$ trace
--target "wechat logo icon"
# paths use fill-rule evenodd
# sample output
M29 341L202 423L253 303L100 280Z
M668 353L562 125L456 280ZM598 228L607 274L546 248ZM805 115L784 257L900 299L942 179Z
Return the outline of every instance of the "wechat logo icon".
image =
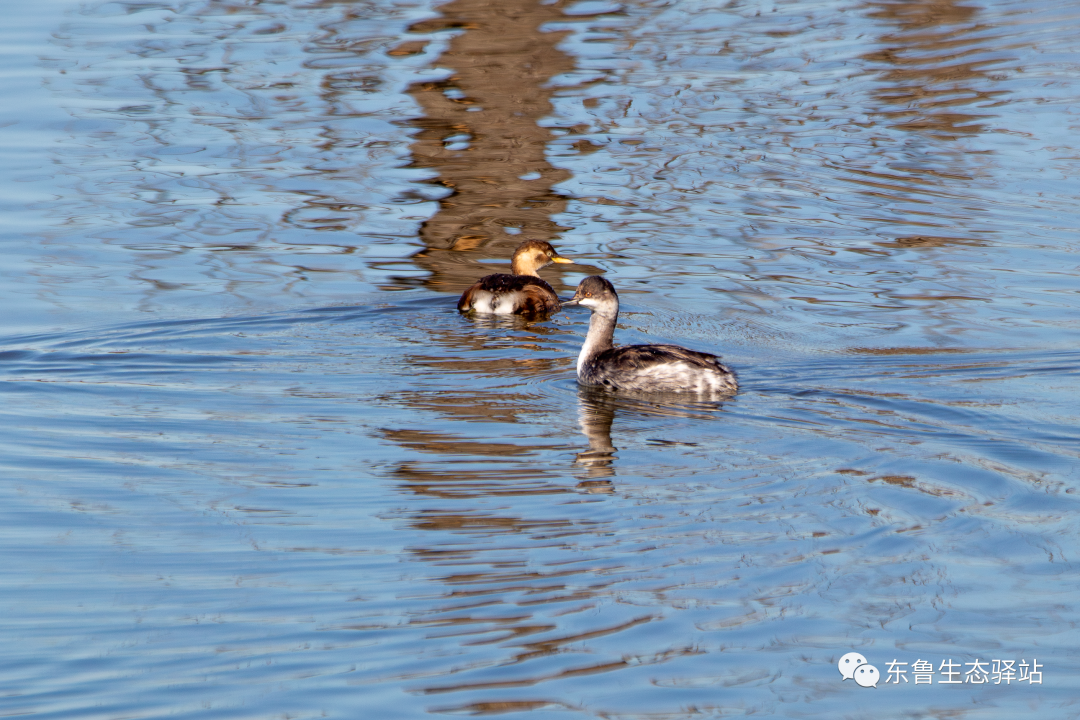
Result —
M849 652L841 657L837 665L843 680L852 679L861 687L876 687L880 677L879 671L875 666L868 664L866 658L857 652Z

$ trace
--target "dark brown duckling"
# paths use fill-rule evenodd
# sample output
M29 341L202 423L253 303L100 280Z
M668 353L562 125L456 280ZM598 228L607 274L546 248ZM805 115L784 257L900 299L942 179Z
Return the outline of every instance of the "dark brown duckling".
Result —
M714 355L667 344L636 345L617 347L613 345L613 334L619 310L618 296L612 284L601 276L590 276L580 283L573 298L562 305L580 305L590 308L592 313L588 332L577 361L578 380L582 385L603 387L616 391L694 393L700 395L730 395L738 390L736 375Z
M515 249L511 264L512 274L496 273L484 277L463 293L458 304L458 311L492 314L546 315L560 310L560 300L550 285L538 276L537 270L552 263L573 263L574 261L559 255L550 243L544 241L530 240L524 242Z

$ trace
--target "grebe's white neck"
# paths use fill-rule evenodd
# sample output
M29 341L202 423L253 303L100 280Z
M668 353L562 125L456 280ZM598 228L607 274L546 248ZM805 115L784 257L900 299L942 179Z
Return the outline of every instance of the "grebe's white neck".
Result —
M581 300L579 304L589 307L592 311L588 332L577 361L577 372L580 377L584 365L600 353L613 347L613 336L618 314L618 298L606 298L602 300L588 298Z

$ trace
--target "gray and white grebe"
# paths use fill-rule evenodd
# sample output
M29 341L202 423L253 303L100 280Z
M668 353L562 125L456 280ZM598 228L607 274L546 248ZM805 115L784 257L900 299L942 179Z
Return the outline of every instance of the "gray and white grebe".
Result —
M617 347L613 345L613 334L619 310L618 296L612 284L601 276L590 276L580 283L573 298L562 305L583 305L592 311L588 332L577 361L577 374L580 384L624 391L696 393L700 395L733 394L738 388L736 375L717 356L667 344L636 345Z
M560 300L549 284L538 276L537 270L552 263L574 263L570 259L560 256L549 242L529 240L516 247L511 264L512 274L499 273L486 276L465 291L458 302L458 311L497 314L543 315L557 312L560 307Z

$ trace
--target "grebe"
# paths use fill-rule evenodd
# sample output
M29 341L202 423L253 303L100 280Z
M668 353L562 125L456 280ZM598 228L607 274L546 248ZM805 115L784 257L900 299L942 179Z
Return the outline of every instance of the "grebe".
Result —
M519 245L514 252L511 265L512 274L499 273L485 276L463 293L458 303L458 310L462 312L474 311L480 313L536 315L549 314L560 310L560 300L549 284L538 276L537 270L552 263L573 263L574 261L559 255L550 243L544 241L528 240Z
M590 276L580 283L572 299L562 305L580 305L590 308L592 313L588 332L577 361L578 380L582 385L606 387L610 390L710 394L732 394L738 390L736 375L714 355L690 350L676 345L658 344L615 347L612 342L619 306L617 293L610 282L599 276Z

